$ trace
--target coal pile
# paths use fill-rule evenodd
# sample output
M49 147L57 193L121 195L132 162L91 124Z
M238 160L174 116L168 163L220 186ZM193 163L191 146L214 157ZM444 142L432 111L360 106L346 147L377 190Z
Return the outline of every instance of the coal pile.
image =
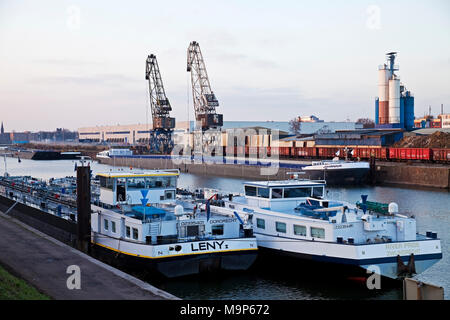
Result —
M400 148L450 148L450 133L443 132L437 131L431 135L415 136L409 136L405 137L393 145L393 147Z

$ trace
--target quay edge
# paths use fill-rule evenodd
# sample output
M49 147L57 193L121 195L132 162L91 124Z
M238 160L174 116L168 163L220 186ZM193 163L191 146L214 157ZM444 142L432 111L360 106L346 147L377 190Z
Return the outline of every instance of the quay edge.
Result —
M188 163L176 164L166 156L147 156L143 157L137 156L132 157L122 157L97 159L100 163L110 165L147 169L178 169L182 172L196 174L253 179L265 179L274 180L286 178L288 172L301 170L296 166L291 167L279 167L277 174L266 176L261 175L261 166L240 164L202 163ZM441 165L419 164L412 164L396 162L377 162L375 166L375 183L379 185L385 184L412 187L429 187L450 190L450 166ZM298 161L299 165L306 165L307 161Z

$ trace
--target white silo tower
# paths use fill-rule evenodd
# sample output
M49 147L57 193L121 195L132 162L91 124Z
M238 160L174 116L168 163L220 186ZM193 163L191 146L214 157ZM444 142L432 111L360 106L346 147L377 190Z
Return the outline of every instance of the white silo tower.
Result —
M394 73L389 81L389 123L393 124L396 123L400 123L400 80Z

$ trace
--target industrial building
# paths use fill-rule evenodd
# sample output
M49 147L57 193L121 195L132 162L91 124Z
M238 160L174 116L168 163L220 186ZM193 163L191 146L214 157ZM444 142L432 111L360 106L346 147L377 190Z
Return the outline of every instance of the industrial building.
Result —
M408 130L412 130L414 127L414 98L411 92L407 90L404 84L400 83L400 77L394 72L399 70L398 65L395 65L396 52L391 52L387 54L387 62L378 67L378 96L375 100L375 128L396 128Z
M421 118L417 119L414 120L414 128L420 129L423 128L439 128L446 129L450 128L450 114L439 114L435 119L432 115L428 115Z
M149 143L150 134L152 129L152 124L132 124L130 125L118 125L106 126L84 127L78 129L78 137L80 142L91 142L102 143L100 142L130 144ZM182 122L177 122L175 128L174 133L175 135L186 132L188 127L187 121Z
M152 129L152 124L138 124L126 125L106 126L84 127L78 129L79 142L110 143L135 144L148 143L150 134ZM321 132L332 133L341 130L355 130L362 129L363 125L359 123L349 122L302 122L300 128L299 134L304 135L309 135ZM243 129L256 128L265 129L269 131L277 129L280 135L291 133L289 122L265 121L224 121L221 130L225 132L229 129ZM189 126L187 121L178 121L175 126L174 133L174 140L175 144L185 140L184 135L188 132L194 132L194 121L190 121Z
M320 133L307 137L291 137L281 138L277 146L284 147L296 147L300 148L315 147L377 147L375 148L389 146L398 141L403 137L404 130L398 129L361 129L359 130L344 130L331 133Z

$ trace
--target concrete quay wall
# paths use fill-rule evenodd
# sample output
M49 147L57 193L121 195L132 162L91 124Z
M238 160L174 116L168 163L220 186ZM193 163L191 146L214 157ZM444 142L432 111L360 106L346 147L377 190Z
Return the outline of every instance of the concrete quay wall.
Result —
M413 165L405 163L381 163L376 165L376 182L379 184L394 184L411 186L430 187L448 189L450 189L450 166L432 165Z
M149 169L178 169L182 172L196 174L230 177L236 177L250 179L274 180L287 178L287 172L298 171L298 169L292 168L279 168L276 170L276 174L265 175L262 166L241 164L208 163L197 163L193 162L189 163L174 163L171 159L149 158L126 158L104 159L97 159L100 163L115 166Z
M300 171L296 168L279 168L276 174L267 176L261 174L262 166L241 164L205 163L199 163L191 162L178 164L169 159L159 158L116 158L114 159L97 159L102 163L110 165L148 169L179 169L183 172L197 174L251 179L274 180L287 178L287 173L293 171ZM412 164L396 162L381 162L375 164L375 182L378 184L390 184L410 186L427 187L450 189L450 166L426 164Z

